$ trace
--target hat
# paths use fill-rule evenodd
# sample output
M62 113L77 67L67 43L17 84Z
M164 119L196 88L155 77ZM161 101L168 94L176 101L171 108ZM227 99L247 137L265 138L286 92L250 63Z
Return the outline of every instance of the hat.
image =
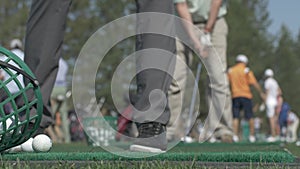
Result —
M241 54L239 54L236 58L237 63L238 62L241 62L247 64L248 63L248 59L245 55Z
M21 40L17 39L12 39L14 40L11 40L10 44L10 48L13 48L11 49L16 48L22 48L22 44Z
M266 69L264 73L265 76L268 77L273 77L274 75L274 73L272 69Z

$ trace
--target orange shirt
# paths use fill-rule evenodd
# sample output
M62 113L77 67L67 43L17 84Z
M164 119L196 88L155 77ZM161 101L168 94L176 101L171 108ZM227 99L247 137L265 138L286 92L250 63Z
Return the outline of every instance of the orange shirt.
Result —
M235 98L239 97L243 97L251 99L253 97L251 92L250 85L257 83L257 81L252 71L248 68L246 66L244 63L239 63L229 69L228 72L228 76L231 87L232 97Z

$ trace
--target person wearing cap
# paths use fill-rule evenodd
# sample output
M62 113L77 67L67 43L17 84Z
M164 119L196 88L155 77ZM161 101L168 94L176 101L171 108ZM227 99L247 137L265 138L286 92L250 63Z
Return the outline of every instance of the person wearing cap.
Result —
M10 44L10 48L11 52L15 54L17 56L22 60L24 60L24 59L23 45L20 39L15 39L11 40ZM17 84L13 83L9 83L8 86L9 89L11 93L15 93L19 91L19 86L18 88ZM24 86L23 77L22 75L19 75L17 78L21 85ZM19 66L15 63L11 63L12 65L17 66Z
M273 142L276 141L276 123L278 119L278 117L275 112L277 104L277 101L278 95L282 95L280 94L282 93L277 81L273 78L274 74L273 70L268 68L269 69L266 69L264 73L266 80L265 78L264 86L266 94L266 98L265 102L266 108L266 113L269 120L270 130L271 136L267 138L268 143L269 142Z
M241 54L236 57L236 64L228 69L228 76L231 88L232 96L232 101L233 123L233 130L235 134L232 141L239 142L238 132L239 134L239 129L240 111L244 109L244 115L245 119L249 121L250 132L249 141L254 142L256 141L255 136L254 123L252 105L252 100L253 96L250 87L252 86L259 92L262 99L264 100L264 94L253 73L247 65L248 63L248 59L245 55Z
M24 59L24 53L22 49L22 45L23 47L21 40L17 39L14 39L10 41L9 48L11 51L13 53L22 60ZM14 81L10 81L6 86L11 94L17 93L20 89L16 82ZM1 71L2 80L6 81L7 80L12 76L5 71ZM10 103L4 106L4 111L8 114L12 111L12 107L11 107ZM23 77L20 73L16 78L19 82L22 87L24 87ZM20 67L14 62L8 62L12 65L16 67ZM5 60L8 58L0 56L0 60L4 61ZM1 96L1 100L5 99L8 97L6 96ZM14 70L10 70L13 72L14 72Z

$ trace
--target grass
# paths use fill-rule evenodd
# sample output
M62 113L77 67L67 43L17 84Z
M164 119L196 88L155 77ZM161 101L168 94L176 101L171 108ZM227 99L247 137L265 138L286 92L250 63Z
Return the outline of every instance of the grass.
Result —
M239 151L243 152L248 151L246 152L259 151L281 151L283 150L279 143L254 143L256 144L248 143L236 143L232 144L228 143L180 143L173 148L168 151L171 152L232 152ZM106 151L101 148L102 147L97 147L89 146L85 143L74 143L70 144L56 144L52 147L51 152L93 152ZM124 143L122 144L114 144L115 146L120 148L123 149L128 149L130 143Z
M300 156L300 148L295 146L295 144L288 144L284 146L277 143L257 143L253 144L247 143L237 143L233 144L219 143L205 143L179 144L166 153L146 158L130 158L122 156L121 157L107 152L100 147L93 147L83 143L74 143L70 144L55 144L49 153L26 153L4 154L1 157L2 161L0 168L56 168L125 168L129 168L196 168L231 168L235 167L244 168L289 168L296 164L291 164L295 158ZM116 144L123 149L128 148L129 144ZM135 153L135 156L142 156L146 154ZM292 155L284 150L286 149L294 154ZM123 155L130 152L124 151Z
M296 157L300 159L300 147L295 145L294 143L289 143L291 144L286 144L283 148L287 151L291 153Z

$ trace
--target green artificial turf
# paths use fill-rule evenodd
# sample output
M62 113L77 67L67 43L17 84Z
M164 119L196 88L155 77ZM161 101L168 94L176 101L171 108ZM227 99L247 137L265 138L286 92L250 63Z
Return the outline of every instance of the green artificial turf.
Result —
M62 153L53 152L51 153L33 153L11 154L2 156L2 160L6 161L7 160L11 161L17 159L23 161L42 161L46 160L53 161L141 161L139 160L146 161L160 160L163 161L192 161L215 162L257 162L286 163L290 163L294 161L294 157L290 154L285 152L223 152L200 153L165 153L145 158L139 158L123 157L126 156L130 156L141 157L151 155L147 153L125 152L121 154L125 156L120 156L106 152L88 152L74 153L76 152Z
M170 150L170 151L175 152L221 152L253 152L260 151L264 152L275 151L282 151L283 149L280 145L279 143L263 143L265 142L259 143L212 143L208 143L204 142L206 143L180 143Z
M3 161L12 161L16 160L27 161L43 161L47 160L52 161L192 161L215 162L256 162L279 163L289 163L294 162L295 156L287 152L277 143L257 143L253 144L247 143L236 143L232 144L220 143L195 143L187 144L181 143L176 146L165 153L157 155L149 153L140 153L127 151L129 144L123 144L117 143L118 149L110 149L113 150L117 150L112 153L106 151L100 147L93 147L80 143L75 144L55 144L49 153L22 153L2 154L1 157ZM122 150L124 151L117 151Z

